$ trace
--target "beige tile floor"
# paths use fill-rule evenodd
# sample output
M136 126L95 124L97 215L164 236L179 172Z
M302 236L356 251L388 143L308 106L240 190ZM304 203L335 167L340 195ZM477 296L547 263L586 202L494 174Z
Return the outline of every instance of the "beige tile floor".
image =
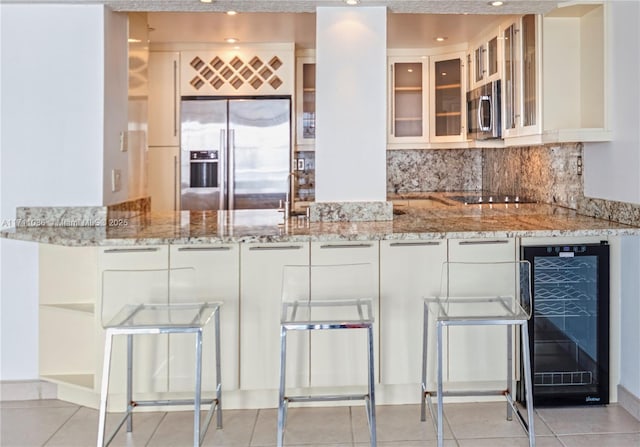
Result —
M40 446L81 447L95 445L98 415L97 411L58 400L0 402L0 447L33 447ZM618 405L611 405L606 407L542 408L536 410L535 428L538 447L640 447L640 423ZM285 441L287 446L352 447L368 445L368 432L364 407L333 407L329 408L290 408ZM527 438L516 421L509 422L504 419L504 403L477 403L473 404L445 404L445 446L475 447L528 446ZM275 446L277 410L224 410L224 429L217 431L212 424L205 439L204 446ZM119 433L112 446L189 446L191 442L192 412L149 412L135 414L133 434ZM423 423L419 422L419 406L415 405L377 406L379 446L427 447L436 445L433 426L430 420Z

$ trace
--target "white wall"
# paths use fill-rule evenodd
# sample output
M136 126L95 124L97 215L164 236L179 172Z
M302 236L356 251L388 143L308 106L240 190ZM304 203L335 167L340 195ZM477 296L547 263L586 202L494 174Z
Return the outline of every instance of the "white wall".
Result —
M612 40L609 46L610 68L609 73L611 119L614 141L609 143L585 144L585 192L587 196L634 203L640 203L640 34L637 25L640 20L640 2L612 1L610 4L608 26ZM611 329L620 331L621 345L620 384L640 399L640 276L640 237L622 239L621 250L621 327Z
M386 8L380 7L353 8L337 7L321 7L317 9L316 26L316 153L316 202L386 201Z
M104 41L104 59L103 63L104 71L104 133L104 159L103 196L103 204L108 205L124 201L129 198L128 189L128 164L129 154L120 150L121 144L121 134L126 134L128 127L128 119L127 115L128 105L128 23L126 14L109 13L105 15L105 31L108 36ZM121 188L117 191L112 191L111 172L114 168L120 170L121 180Z
M103 171L104 143L112 141L112 136L105 137L103 129L113 127L104 120L105 95L118 95L117 89L105 85L105 38L109 34L105 27L105 20L120 33L123 27L118 18L108 18L112 14L99 5L69 6L34 4L1 4L0 9L1 122L0 133L0 217L3 221L14 219L16 206L42 205L46 206L103 205ZM38 295L37 244L0 240L1 251L0 290L0 380L35 379L38 375ZM125 86L123 115L126 129L126 90ZM122 50L116 49L108 54L119 54ZM118 63L115 57L109 63Z

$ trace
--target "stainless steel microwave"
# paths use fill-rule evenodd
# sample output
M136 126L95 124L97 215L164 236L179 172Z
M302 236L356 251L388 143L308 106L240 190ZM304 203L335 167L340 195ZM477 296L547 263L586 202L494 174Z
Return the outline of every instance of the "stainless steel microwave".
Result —
M468 138L478 140L492 139L501 138L502 123L501 104L501 85L500 80L496 80L483 85L467 93L467 116Z

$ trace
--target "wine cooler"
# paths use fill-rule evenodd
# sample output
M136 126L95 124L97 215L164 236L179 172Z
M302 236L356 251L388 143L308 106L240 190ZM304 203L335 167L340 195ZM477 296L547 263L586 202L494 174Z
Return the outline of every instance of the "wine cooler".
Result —
M604 242L600 244L535 246L522 248L522 258L528 260L532 267L532 316L529 322L529 330L533 383L533 399L535 405L600 405L609 403L609 246ZM524 401L524 393L520 392L518 398Z

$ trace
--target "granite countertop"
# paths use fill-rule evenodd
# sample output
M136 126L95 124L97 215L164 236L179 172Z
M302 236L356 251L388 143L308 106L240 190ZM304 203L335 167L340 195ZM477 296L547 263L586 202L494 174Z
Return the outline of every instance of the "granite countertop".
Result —
M172 213L146 213L122 212L109 217L107 226L37 226L12 228L0 231L0 237L19 240L71 246L99 246L220 243L229 242L292 242L325 241L402 240L418 240L459 238L593 236L640 235L640 228L580 215L569 209L546 204L501 204L465 205L450 200L446 193L405 197L401 195L390 197L394 204L395 213L393 221L367 222L310 222L304 217L293 217L285 221L281 212L273 210L199 211L184 211Z

